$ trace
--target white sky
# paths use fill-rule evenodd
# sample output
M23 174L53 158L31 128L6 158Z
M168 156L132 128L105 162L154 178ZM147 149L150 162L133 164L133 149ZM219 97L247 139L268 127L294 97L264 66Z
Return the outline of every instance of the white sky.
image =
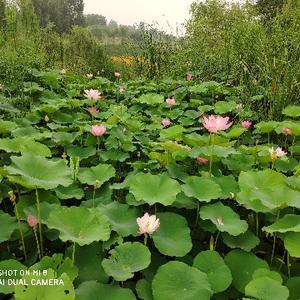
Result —
M116 21L118 24L129 25L137 24L141 21L148 23L158 22L160 28L166 31L175 33L177 24L179 26L189 17L189 10L190 4L198 0L84 0L85 6L85 14L97 14L104 15L107 19L108 23L112 19Z

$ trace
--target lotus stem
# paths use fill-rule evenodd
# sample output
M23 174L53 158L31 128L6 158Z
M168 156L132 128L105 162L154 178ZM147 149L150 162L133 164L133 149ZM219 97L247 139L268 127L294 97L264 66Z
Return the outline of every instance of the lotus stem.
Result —
M39 242L37 233L36 228L34 225L33 230L36 242L38 253L39 260L41 260L41 251Z
M218 231L218 232L215 239L213 250L215 250L217 245L218 240L220 233L220 231Z
M72 262L74 266L75 263L75 256L76 244L74 241L72 249Z
M272 251L270 265L272 265L275 253L276 242L277 234L275 231L273 238L273 242ZM276 221L278 221L280 216L280 210L278 210L277 214Z
M291 277L290 264L290 256L288 250L287 252L287 265L288 277L290 278Z
M38 226L39 230L40 246L40 250L42 256L43 253L43 244L42 227L41 221L40 206L40 201L37 187L36 189L36 204L37 210Z
M210 134L210 139L209 143L211 146L210 160L209 163L209 175L211 178L212 166L213 150L214 144L214 138L213 134Z
M19 230L21 239L22 245L25 261L27 261L27 257L25 243L23 232L21 226L21 222L17 207L15 204L15 213L18 223Z
M197 209L195 222L195 226L194 226L196 229L198 222L199 216L200 204L201 203L197 202Z
M144 235L144 245L147 246L147 243L148 235L146 232Z

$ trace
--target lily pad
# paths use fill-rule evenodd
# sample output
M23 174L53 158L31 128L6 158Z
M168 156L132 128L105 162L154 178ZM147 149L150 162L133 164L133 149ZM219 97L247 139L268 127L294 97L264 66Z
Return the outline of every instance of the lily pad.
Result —
M232 281L232 277L231 272L227 265L225 264L223 259L218 252L209 250L207 251L202 251L194 258L193 267L195 267L201 271L207 274L209 282L215 294L223 291L227 289L230 285Z
M186 179L186 183L181 187L183 191L187 196L195 198L202 202L209 202L213 199L216 199L220 197L222 193L221 187L210 178L206 178L194 176L191 176Z
M200 211L200 215L201 219L206 220L210 220L217 227L219 231L229 233L230 235L237 236L247 231L248 225L246 221L240 219L239 215L236 213L228 206L224 205L220 202L214 204L208 205L201 207Z
M115 176L115 171L114 167L108 164L100 164L96 166L88 168L80 168L77 176L80 182L84 184L94 185L97 181L99 181L101 185L102 184L107 181L111 178Z
M207 275L196 268L192 267L181 262L176 261L172 261L160 266L153 280L152 284L153 296L154 300L168 300L172 299L193 300L210 300L212 293L211 287L209 283Z
M64 186L68 186L72 184L71 170L67 166L65 161L61 159L51 160L44 157L34 155L30 153L23 153L23 155L19 157L15 156L11 156L12 164L6 168L9 174L9 180L20 184L28 188L42 188L48 190L58 187L60 185Z
M95 281L88 281L81 284L80 284L78 288L76 290L76 300L88 300L86 299L95 300L136 300L136 298L131 290L127 288L122 288L118 286L114 286L110 284L107 284L99 283Z
M289 232L284 235L284 245L286 249L292 257L300 258L300 232Z
M259 299L268 300L287 300L289 296L289 291L287 287L281 285L278 281L268 277L257 277L259 278L254 278L245 288L245 295Z
M70 199L74 198L80 200L78 199L82 199L84 195L84 191L83 190L80 186L76 184L73 184L67 187L59 186L54 190L56 194L59 199Z
M13 232L18 228L18 224L16 218L9 215L10 214L5 213L2 211L0 211L0 222L1 226L0 237L0 243L4 242L9 240Z
M278 232L282 233L289 232L299 232L300 234L300 215L295 215L287 214L282 218L277 221L273 224L269 226L265 227L263 227L263 230L269 233Z
M176 196L181 190L179 183L175 180L172 179L165 174L153 175L152 174L138 173L130 182L129 190L134 196L137 201L144 201L152 206L156 203L160 203L164 205L171 205L176 200Z
M160 226L158 230L153 234L153 240L156 247L162 254L170 256L182 257L186 255L190 251L192 247L192 243L190 234L190 230L187 223L186 219L181 215L169 212L159 213L158 215L160 222Z
M26 269L27 270L26 266L25 266L18 261L14 259L8 259L10 260L6 260L0 261L0 268L1 272L0 277L1 282L2 282L0 286L0 293L7 294L13 293L15 288L14 284L9 284L8 279L13 280L18 280L22 278L22 274L25 274ZM12 275L10 274L5 275L5 271L9 271L12 270L16 270Z
M269 269L268 264L263 260L259 258L252 253L239 250L233 250L226 255L225 260L226 265L230 268L233 279L232 283L235 288L242 293L244 293L246 285L252 280L252 276L256 270L262 268Z
M102 264L104 270L108 275L113 277L117 281L124 281L128 279L133 277L135 272L141 271L149 266L151 259L151 254L148 248L142 244L138 242L130 243L132 242L127 242L116 247L108 253L111 255L109 259L103 259Z
M248 252L252 250L254 248L260 243L260 239L249 230L237 236L233 236L227 233L223 233L222 235L223 241L228 247L233 248L239 248L243 250Z
M51 300L55 299L66 300L75 300L75 293L74 288L70 279L65 273L57 277L55 273L51 268L43 271L47 272L45 276L37 275L30 273L30 275L26 275L21 278L25 280L29 283L27 286L21 285L17 285L15 288L15 300L30 300L34 299L45 300ZM53 278L58 280L56 285L40 285L36 284L43 279L46 280L50 280L54 283Z
M128 206L130 205L120 203L115 201L111 203L104 206L99 206L98 209L105 215L106 215L111 225L112 230L116 231L120 236L125 237L131 235L138 235L138 228L136 220L139 215L138 209Z
M72 207L60 207L52 211L49 215L47 223L47 227L60 231L60 239L65 242L67 241L71 241L78 244L82 246L89 244L95 241L107 241L110 236L110 226L107 217L102 214L99 210L95 209L91 209L84 207L78 207L74 206Z

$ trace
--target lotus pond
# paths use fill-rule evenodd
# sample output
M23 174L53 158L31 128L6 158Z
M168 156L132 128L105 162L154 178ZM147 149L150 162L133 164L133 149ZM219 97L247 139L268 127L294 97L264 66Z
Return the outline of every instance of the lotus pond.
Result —
M53 71L35 73L32 80L24 83L25 97L31 98L30 109L21 116L0 119L0 225L0 299L36 300L107 300L177 300L235 299L300 300L300 166L299 162L300 148L300 106L289 106L282 111L282 121L257 121L254 111L242 103L241 88L213 82L198 83L191 80L153 82L141 80L122 82L119 77L114 82L101 77L81 78ZM4 86L2 94L7 96Z

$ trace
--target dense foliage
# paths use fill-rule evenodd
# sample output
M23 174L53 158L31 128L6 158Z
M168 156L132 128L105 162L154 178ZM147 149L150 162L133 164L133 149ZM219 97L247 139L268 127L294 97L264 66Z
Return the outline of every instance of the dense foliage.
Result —
M84 78L65 73L35 71L33 80L26 83L34 97L30 111L22 118L13 118L0 121L1 136L0 143L1 255L0 270L19 270L16 275L1 275L2 280L16 278L16 285L0 285L0 292L7 295L14 294L16 299L137 299L240 299L295 300L299 298L300 258L299 213L300 203L299 166L299 145L300 123L296 120L300 115L299 106L290 106L283 110L283 121L254 122L254 113L242 104L240 99L241 89L212 82L195 83L192 79L176 81L166 79L157 84L151 81L137 80L124 82L117 76L114 82L102 77ZM56 285L31 285L41 278L45 280L57 279ZM24 288L24 281L31 282Z

